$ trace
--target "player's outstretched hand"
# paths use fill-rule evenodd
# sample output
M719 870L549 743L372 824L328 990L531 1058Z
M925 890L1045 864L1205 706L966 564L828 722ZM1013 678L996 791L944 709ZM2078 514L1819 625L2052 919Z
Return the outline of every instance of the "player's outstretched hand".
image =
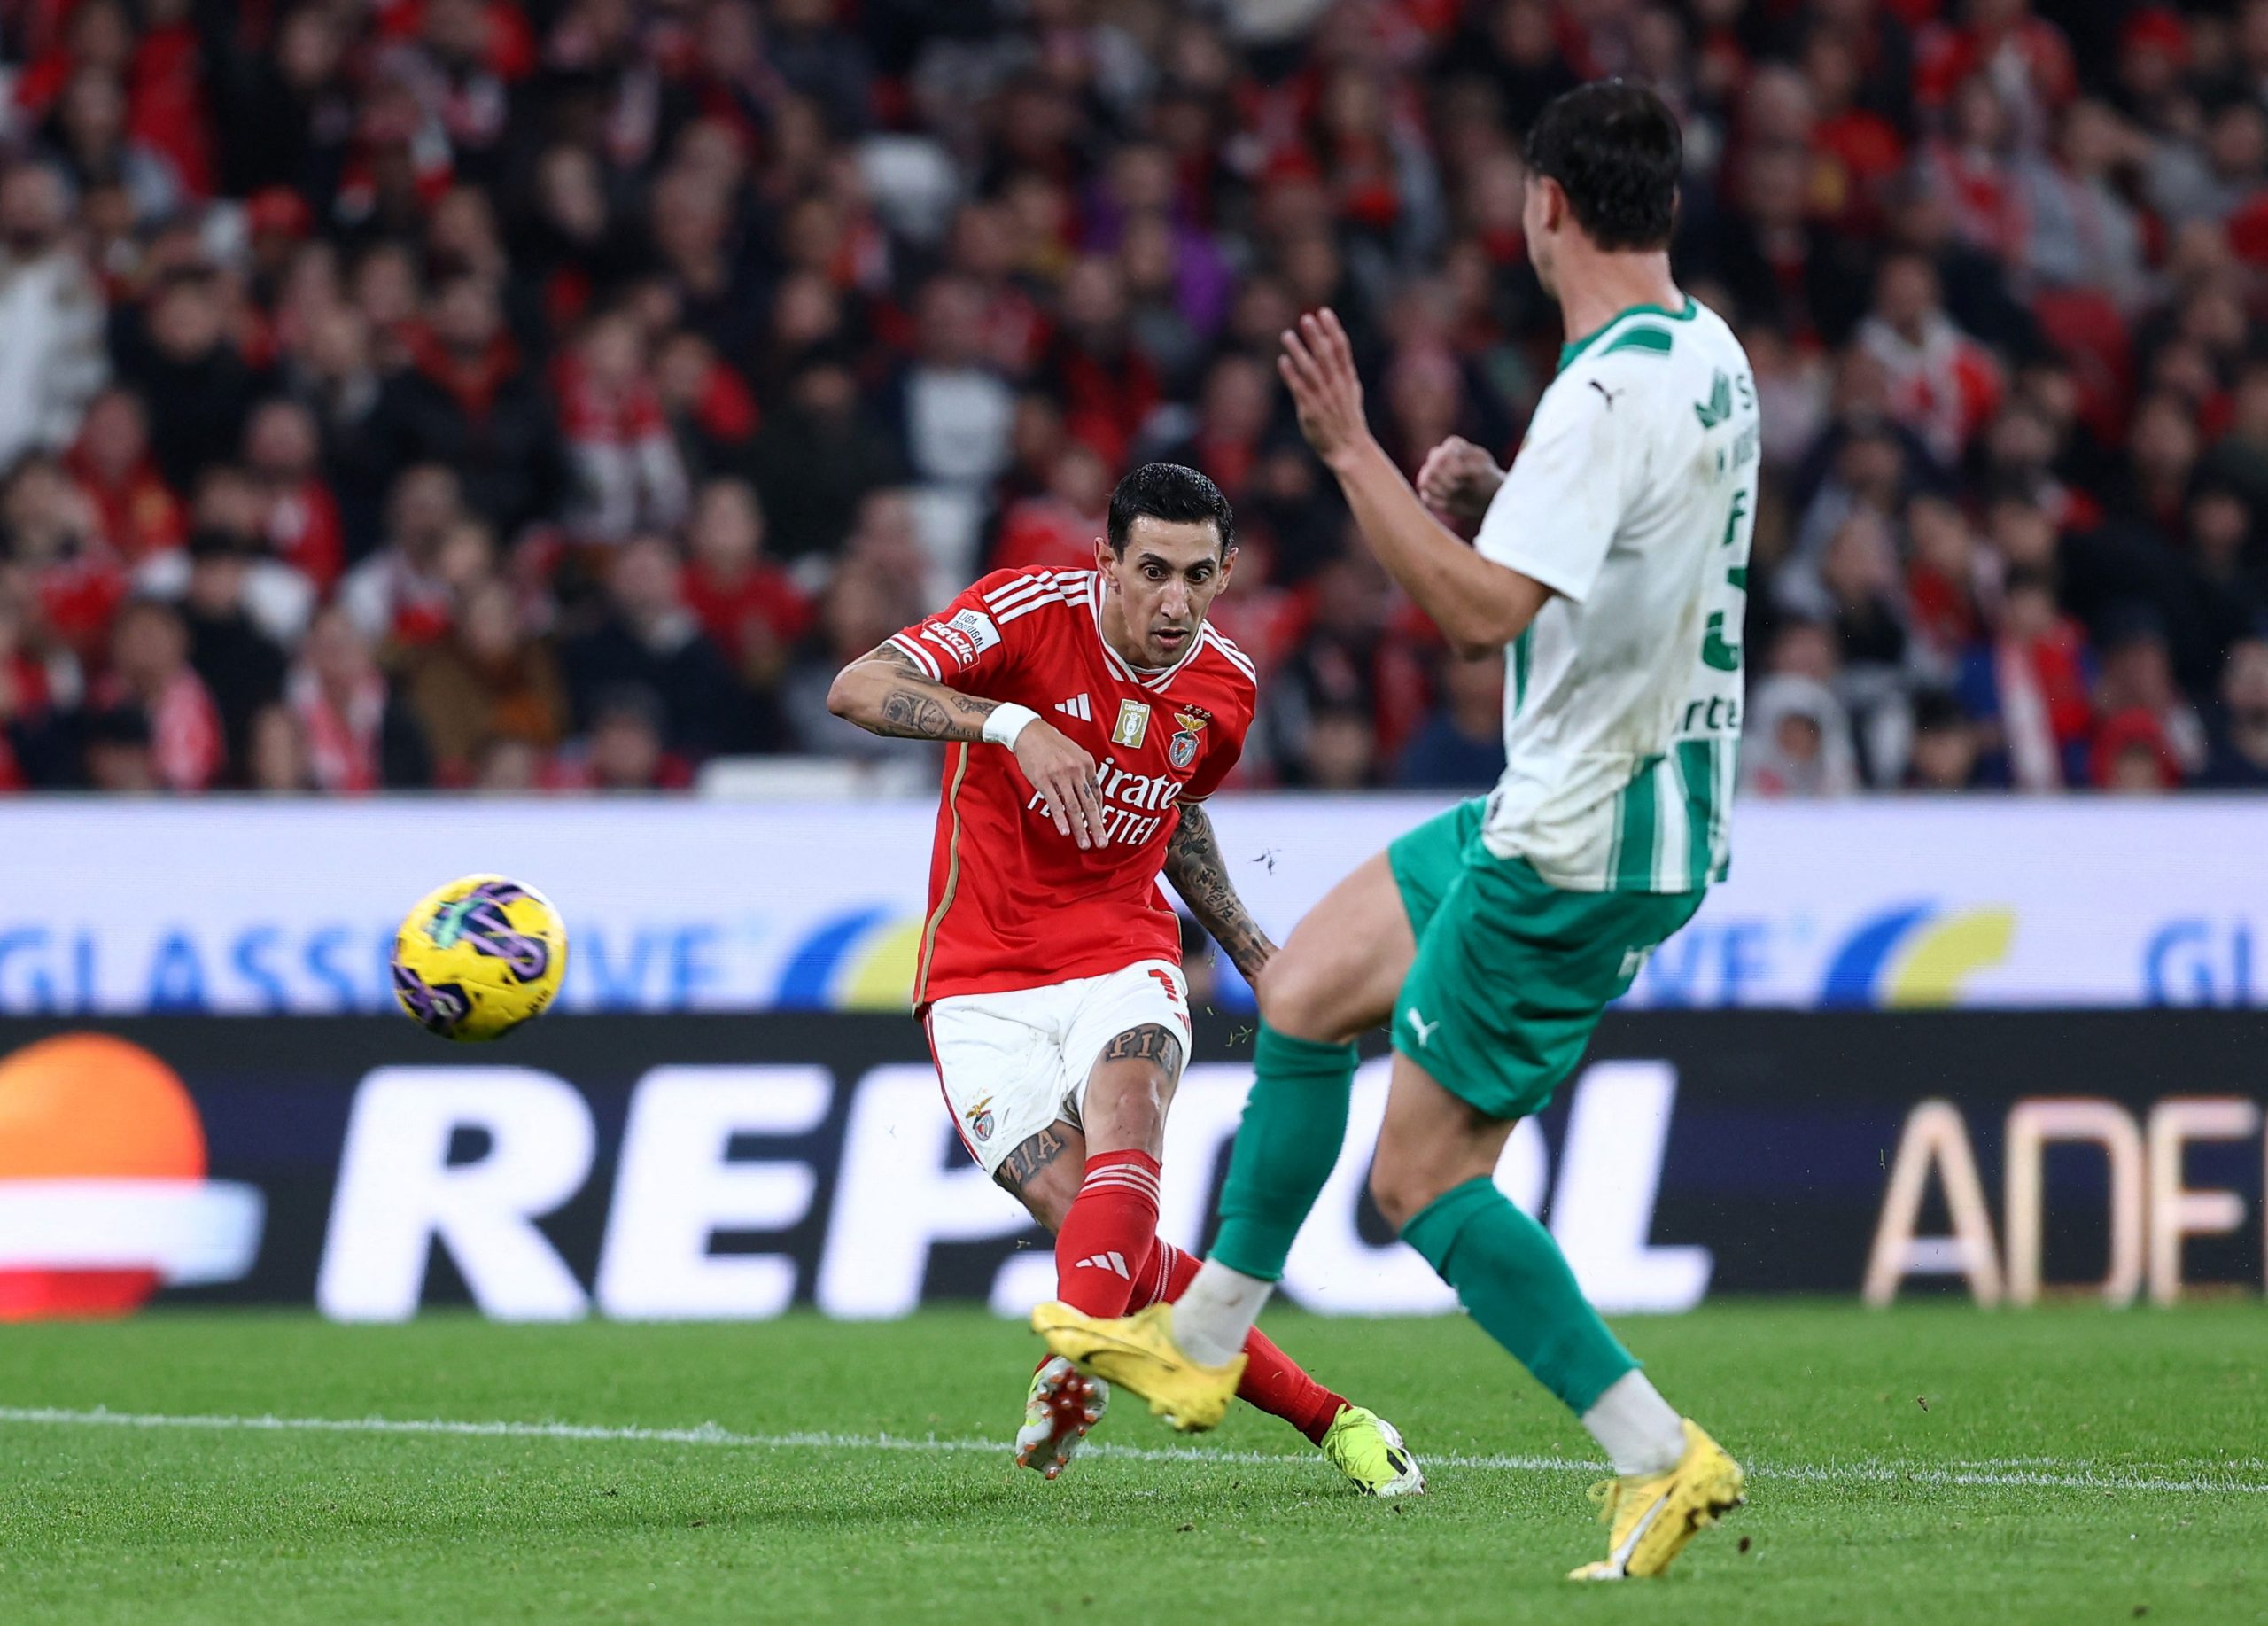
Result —
M1450 519L1469 525L1479 522L1506 475L1484 449L1459 437L1451 436L1429 451L1416 482L1418 494L1425 504Z
M1043 720L1027 723L1016 738L1014 753L1025 777L1045 799L1045 811L1061 834L1072 836L1083 851L1107 844L1103 813L1097 790L1094 760L1084 750Z
M1301 432L1320 459L1335 471L1348 465L1371 439L1363 412L1362 387L1347 335L1336 315L1327 307L1301 317L1294 330L1287 330L1280 336L1284 348L1278 369L1292 392Z

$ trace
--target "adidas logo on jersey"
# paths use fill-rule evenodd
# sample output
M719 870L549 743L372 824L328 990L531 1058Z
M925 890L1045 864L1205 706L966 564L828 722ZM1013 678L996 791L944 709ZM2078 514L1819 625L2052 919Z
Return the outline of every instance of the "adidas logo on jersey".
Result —
M1090 696L1084 692L1070 698L1058 702L1054 709L1058 712L1083 720L1091 721Z
M1115 1250L1105 1254L1098 1254L1078 1261L1074 1269L1098 1268L1111 1272L1130 1281L1130 1273L1122 1254Z

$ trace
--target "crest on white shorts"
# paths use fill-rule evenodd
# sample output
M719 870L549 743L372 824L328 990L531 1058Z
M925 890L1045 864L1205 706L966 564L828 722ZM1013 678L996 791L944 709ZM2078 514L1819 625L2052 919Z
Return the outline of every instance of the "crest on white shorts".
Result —
M982 1142L989 1140L996 1126L995 1117L990 1107L990 1098L988 1096L973 1104L967 1110L967 1116L971 1133L975 1140Z

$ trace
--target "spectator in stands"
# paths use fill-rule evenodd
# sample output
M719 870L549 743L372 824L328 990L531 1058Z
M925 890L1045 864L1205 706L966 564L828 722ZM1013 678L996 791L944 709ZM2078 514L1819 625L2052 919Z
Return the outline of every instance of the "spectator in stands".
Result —
M44 165L21 162L0 175L0 473L11 469L27 450L59 451L72 441L83 408L105 382L110 368L104 346L104 312L101 291L70 240L69 205L60 176Z
M69 743L58 727L49 667L27 643L28 617L20 583L10 572L0 570L0 792L26 790L35 786L66 782L71 774L60 758Z
M2173 225L2201 220L2225 223L2251 197L2261 183L2264 163L2268 163L2268 115L2250 98L2232 98L2210 114L2202 144L2177 139L2158 142L2146 180L2149 202Z
M895 385L892 403L903 463L933 494L938 512L935 550L946 561L963 562L973 546L983 493L1006 466L1014 406L1014 393L985 361L978 294L967 279L948 275L935 278L920 290L918 312L918 352Z
M128 97L119 75L106 67L89 65L72 74L44 125L43 144L77 190L116 186L129 201L136 223L146 225L164 220L177 207L183 192L180 179L166 158L128 129Z
M924 742L877 736L830 714L825 698L834 679L845 665L871 650L922 615L924 604L907 580L872 563L857 560L838 571L819 604L815 636L790 671L783 690L783 711L802 750L817 755L861 762L928 763L935 751Z
M2052 287L2096 291L2122 312L2139 309L2149 293L2141 222L2117 186L2117 171L2132 167L2146 151L2101 101L2078 100L2065 110L2053 161L2031 158L2022 165L2022 219L2025 231L2021 263L2031 276Z
M1968 520L1957 505L1937 492L1922 492L1910 498L1906 507L1907 564L1905 576L1905 597L1917 648L1918 664L1940 679L1951 679L1965 650L1979 636L1982 626L1977 592L1989 572Z
M684 759L667 751L663 739L667 711L660 696L641 685L617 685L601 692L594 700L588 736L565 752L544 782L548 789L620 792L684 790L691 783L691 771Z
M1751 686L1738 766L1740 787L1750 794L1779 797L1821 797L1850 795L1860 786L1847 717L1830 689L1815 679L1784 672L1764 678Z
M306 733L298 713L287 704L267 704L253 717L249 727L245 778L250 790L271 795L301 795L320 790L308 756Z
M66 469L97 511L101 531L128 570L138 568L155 556L181 547L187 535L187 518L181 502L161 476L150 452L147 415L139 398L128 389L109 388L97 394L89 405L75 441L63 462Z
M206 528L192 533L188 547L190 564L181 608L188 634L190 664L206 686L218 712L225 749L230 761L247 763L255 716L281 696L288 661L283 647L260 628L246 608L248 572L260 555L252 540L218 528Z
M2206 766L2195 782L2202 788L2218 790L2256 790L2268 788L2268 637L2256 634L2230 646L2220 690L2221 705Z
M151 773L157 786L175 792L200 791L216 783L226 764L226 744L221 719L208 689L190 662L190 634L180 613L172 605L147 599L131 602L119 614L112 634L110 669L94 690L97 705L105 711L138 715L145 730ZM113 743L129 747L133 741L122 737Z
M2091 691L2093 660L2082 629L2057 606L2051 577L2038 564L2022 564L2008 571L1990 638L1972 647L1965 657L1957 692L1969 712L1993 726L1996 748L2005 755L2008 777L2017 789L2038 792L2086 782L2085 752L2095 720Z
M301 402L275 398L255 408L245 432L245 463L251 479L257 485L264 510L260 528L275 557L301 572L319 595L328 595L345 569L345 541L339 510L321 474L319 431L313 413Z
M684 597L681 564L670 542L650 534L632 539L619 548L606 578L606 611L597 626L568 642L561 653L578 726L586 731L595 726L597 701L602 693L625 684L643 686L658 696L663 709L664 747L695 759L742 743L748 727L744 702L724 656L703 631Z
M844 354L823 346L797 359L788 377L786 395L753 440L749 466L765 506L771 552L791 568L807 564L824 570L852 527L860 504L871 493L899 484L905 468L887 434L873 420L860 399L858 381ZM963 376L972 399L985 396L982 382L974 376ZM948 419L952 414L949 405L938 409Z
M1970 438L1989 420L2001 393L2000 373L1989 353L1959 329L1942 307L1938 274L1927 260L1915 253L1899 253L1884 261L1876 278L1874 309L1860 328L1859 341L1886 375L1890 410L1897 421L1918 435L1941 469L1955 466Z
M287 394L310 410L317 425L324 483L337 502L346 559L360 562L376 550L382 538L389 451L380 441L377 412L383 383L371 353L369 323L357 308L341 304L330 306L311 316L303 333L287 344L278 379Z
M140 706L121 705L90 712L86 724L83 753L84 782L89 790L116 794L147 795L167 788L159 778L154 757L151 720Z
M721 360L705 338L687 331L666 334L657 344L654 371L655 390L680 464L693 481L745 467L761 416L757 399L742 373Z
M456 474L445 463L431 463L406 469L394 484L388 503L388 531L384 545L346 576L338 597L365 638L386 646L414 646L431 642L444 633L454 611L442 571L441 556L449 537L466 517Z
M555 380L574 495L563 517L570 530L584 540L613 544L641 530L668 531L682 522L688 505L687 476L643 355L644 339L632 316L617 309L594 317L562 362Z
M2206 473L2212 478L2224 482L2241 494L2254 516L2268 515L2268 358L2249 362L2241 372L2230 394L2228 427L2205 459Z
M515 593L506 582L489 577L470 587L451 634L418 652L411 664L408 696L431 751L436 782L456 787L472 782L480 747L501 737L524 741L542 751L555 746L566 730L569 707L566 689L558 663L545 642L525 636Z
M161 272L144 307L124 321L120 369L148 404L153 455L165 480L178 492L191 489L202 471L238 454L246 421L258 393L259 380L228 333L219 276L210 263L191 258Z
M128 595L131 579L101 533L99 512L51 457L40 454L20 459L0 494L0 525L4 525L8 556L19 572L27 606L44 632L83 663L98 662L108 642L112 620Z
M375 659L371 643L349 613L335 607L320 613L310 626L299 660L287 680L286 698L303 731L311 775L322 790L356 795L383 789L418 788L431 783L431 762L427 745L412 709L398 696Z
M1278 768L1288 782L1298 782L1312 771L1304 737L1325 712L1362 713L1371 720L1371 737L1361 771L1367 777L1374 759L1396 755L1419 724L1425 704L1425 673L1408 642L1393 635L1390 621L1394 601L1385 575L1367 551L1345 553L1318 572L1314 582L1313 615L1308 633L1285 661L1261 710L1275 745ZM1358 754L1348 749L1338 757L1351 760Z
M1410 789L1484 790L1494 787L1504 769L1503 705L1505 665L1502 657L1493 655L1475 659L1449 656L1441 665L1441 701L1402 755L1395 776L1396 784Z
M1913 735L1904 782L1907 790L1939 793L1977 790L1992 785L1982 731L1949 691L1930 689L1916 696L1914 708Z
M1104 534L1113 480L1110 464L1089 445L1075 440L1064 444L1055 455L1047 488L1041 494L1021 500L1006 510L990 563L992 569L1034 568L1082 570L1093 568L1095 541Z
M1311 714L1298 756L1285 773L1286 782L1296 788L1321 791L1350 791L1373 788L1379 782L1379 740L1371 712L1358 706L1326 704Z
M2145 709L2134 708L2107 714L2100 724L2090 759L2091 782L2099 789L2125 794L2156 794L2179 788L2183 781L2183 768L2157 718Z
M546 393L525 366L503 325L495 285L479 274L466 269L446 277L434 291L429 323L411 336L412 366L386 381L379 404L380 438L394 466L439 463L457 471L467 507L507 535L543 515L545 502L560 488L558 435Z
M2177 767L2177 781L2202 769L2209 749L2205 728L2197 712L2176 685L2165 631L2153 611L2146 605L2126 606L2111 620L2101 642L2095 708L2107 720L2131 713L2148 719Z

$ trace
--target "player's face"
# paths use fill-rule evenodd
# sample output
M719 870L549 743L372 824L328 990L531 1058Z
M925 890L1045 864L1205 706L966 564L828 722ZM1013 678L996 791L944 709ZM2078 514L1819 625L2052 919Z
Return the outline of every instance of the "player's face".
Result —
M1114 553L1107 541L1098 541L1098 565L1118 597L1133 664L1148 669L1167 666L1184 657L1198 636L1212 601L1229 581L1235 551L1221 549L1217 527L1211 522L1172 522L1143 515L1130 524L1123 556Z

